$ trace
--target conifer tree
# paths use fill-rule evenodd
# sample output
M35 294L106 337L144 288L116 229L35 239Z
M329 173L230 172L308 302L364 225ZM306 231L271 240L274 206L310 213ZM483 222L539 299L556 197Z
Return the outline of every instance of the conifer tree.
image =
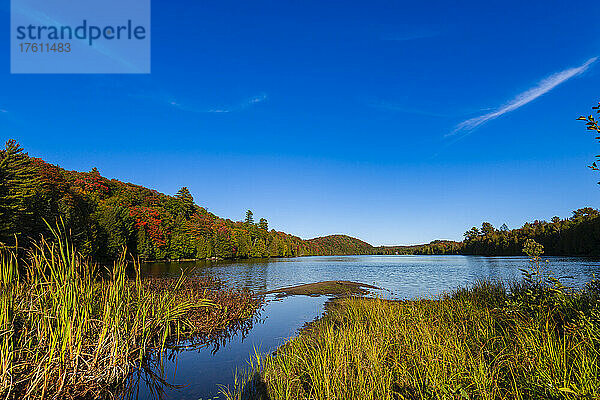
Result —
M188 218L193 214L194 210L194 201L193 197L189 191L187 187L183 187L176 193L175 197L179 200L180 204L181 211L186 218Z
M4 150L0 150L0 243L11 243L15 236L18 238L24 234L29 234L30 218L33 214L30 204L35 195L38 181L34 173L34 167L27 155L15 140L7 140Z
M248 225L252 225L254 224L253 213L251 210L247 210L246 215L245 223Z
M268 223L267 219L263 218L262 217L259 221L258 227L263 230L268 231Z

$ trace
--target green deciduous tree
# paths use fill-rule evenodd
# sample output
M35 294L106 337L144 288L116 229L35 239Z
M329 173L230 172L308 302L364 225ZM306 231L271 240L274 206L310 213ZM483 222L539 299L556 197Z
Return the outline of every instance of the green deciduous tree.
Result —
M105 248L101 250L100 254L104 256L113 257L118 257L122 252L124 248L129 248L132 252L135 245L135 237L133 237L134 228L133 223L133 218L129 215L129 211L115 200L111 200L103 203L99 206L95 216L98 222Z
M586 122L587 129L592 131L596 135L595 139L600 141L600 127L596 119L593 114L586 117L581 115L578 119L579 120L587 121ZM600 168L598 165L600 161L600 155L596 155L597 161L595 161L588 167L599 172ZM591 108L597 113L600 113L600 102L598 105Z
M187 187L182 187L175 196L179 203L179 210L187 219L191 216L195 210L195 205L193 197L189 191Z
M491 236L495 233L495 229L491 223L487 222L483 222L482 224L481 233L485 236Z
M464 235L465 240L470 240L480 235L480 232L478 228L476 227L472 227L469 231L465 232Z

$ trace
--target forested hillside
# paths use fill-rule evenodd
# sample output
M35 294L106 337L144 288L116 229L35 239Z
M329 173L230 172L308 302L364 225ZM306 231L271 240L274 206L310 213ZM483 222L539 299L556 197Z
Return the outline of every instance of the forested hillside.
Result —
M262 217L255 223L253 213L248 210L244 221L234 221L218 217L196 204L187 187L181 188L175 196L169 196L148 188L103 177L95 167L89 172L68 171L37 158L29 157L16 142L11 140L0 153L0 243L27 247L31 241L49 233L45 220L52 224L62 220L82 253L95 258L115 258L126 248L132 254L146 260L164 259L286 257L305 255L353 254L371 251L372 246L344 235L307 240L286 233L268 229L268 221Z
M459 254L462 248L462 243L460 242L445 240L436 240L426 244L403 246L381 246L376 248L376 254L387 255L436 255Z
M369 254L375 254L375 249L372 245L356 238L345 235L330 235L328 236L315 238L306 241L312 254L329 255L346 255Z

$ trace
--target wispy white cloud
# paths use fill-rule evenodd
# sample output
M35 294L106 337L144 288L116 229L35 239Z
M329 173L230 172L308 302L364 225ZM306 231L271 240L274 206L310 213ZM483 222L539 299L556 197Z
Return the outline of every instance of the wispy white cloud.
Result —
M229 107L225 107L205 110L204 112L215 113L227 113L242 110L254 105L260 103L264 101L268 98L267 94L263 93L252 97L236 105Z
M445 137L454 136L461 133L465 136L480 126L489 121L497 118L507 113L518 109L550 91L562 83L585 72L597 59L597 57L593 57L580 66L564 70L556 73L544 79L533 87L515 96L512 100L488 113L472 118L466 120L456 125L453 131L445 135Z
M158 104L162 104L169 107L192 113L230 113L243 110L259 103L266 101L269 96L265 93L261 93L255 96L253 96L239 103L231 105L227 105L216 107L202 107L191 104L187 101L181 101L167 94L145 93L143 94L132 94L129 96L143 99L150 100Z
M8 110L4 109L0 109L0 113L8 113Z

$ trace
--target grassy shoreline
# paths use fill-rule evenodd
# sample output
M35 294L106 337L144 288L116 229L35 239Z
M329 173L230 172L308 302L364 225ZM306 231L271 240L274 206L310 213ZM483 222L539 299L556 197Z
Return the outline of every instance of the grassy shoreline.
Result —
M101 396L112 398L121 390L128 376L151 357L151 353L179 340L212 336L251 317L262 302L249 292L224 288L218 281L203 279L142 279L137 265L135 279L127 279L127 264L123 258L115 263L107 279L97 272L97 266L88 262L78 254L65 236L56 231L56 240L52 242L43 240L29 252L26 261L18 260L15 254L3 250L0 256L0 399L73 398L96 398Z
M524 281L507 286L497 282L482 282L468 289L462 289L434 300L392 301L354 297L338 299L330 304L324 316L277 350L275 354L265 356L255 355L248 371L238 378L234 388L224 391L229 399L507 399L575 399L600 397L600 286L596 280L582 290L575 291L563 286L558 281L529 274Z

